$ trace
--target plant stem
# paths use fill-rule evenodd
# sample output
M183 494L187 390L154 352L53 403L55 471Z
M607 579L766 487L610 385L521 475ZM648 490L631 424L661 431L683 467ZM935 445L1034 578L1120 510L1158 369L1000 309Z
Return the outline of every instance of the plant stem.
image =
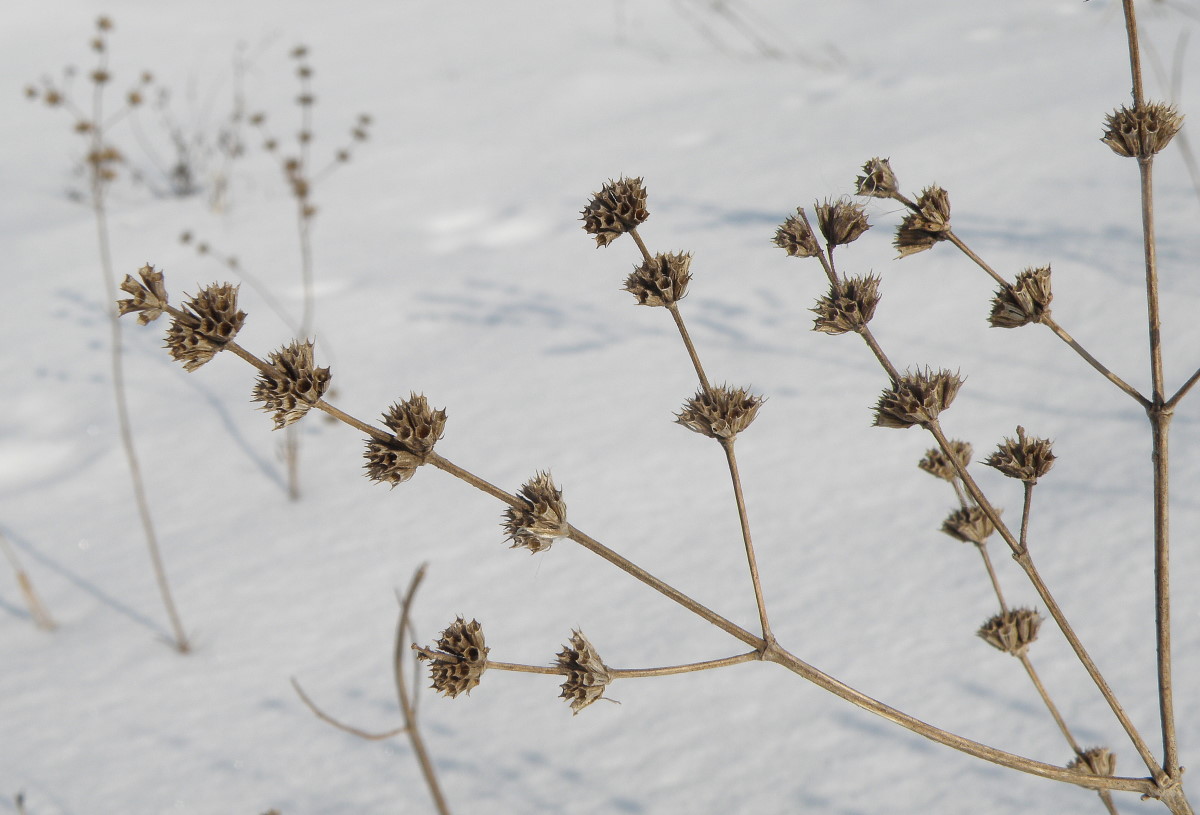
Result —
M672 302L666 306L671 314L685 346L704 392L711 392L711 386L703 368L694 345L676 303Z
M721 445L726 455L736 501L742 535L756 600L763 639L769 645L776 641L769 624L763 593L748 521L748 516L734 450L735 439L721 439Z
M997 575L995 571L985 543L976 543L976 547L980 553L988 574L1002 612L1006 615L1009 610L1001 590Z
M14 550L4 535L0 531L0 546L13 569L16 576L19 588L28 608L31 617L36 627L48 631L56 628L56 624L35 591L32 581L21 565Z
M655 677L688 673L719 668L761 659L761 653L756 650L729 657L680 665L641 669L616 669L605 665L612 679ZM487 660L486 668L506 671L550 675L564 675L564 670L556 666L539 666ZM437 659L437 652L413 645L414 649L432 659Z

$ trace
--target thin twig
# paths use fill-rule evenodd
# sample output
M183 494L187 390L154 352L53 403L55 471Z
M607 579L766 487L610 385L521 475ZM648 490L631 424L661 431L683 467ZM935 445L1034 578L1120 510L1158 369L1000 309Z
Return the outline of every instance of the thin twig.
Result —
M734 491L740 525L756 601L763 638L769 647L776 640L770 628L755 554L751 536L745 502L734 450L735 439L721 439L721 444L726 456Z
M402 727L380 733L366 731L347 724L336 719L321 709L305 692L296 678L292 677L290 681L294 689L301 700L316 717L338 729L360 738L373 741L389 739L406 731L408 727Z
M31 580L18 560L16 553L4 534L0 531L0 546L13 569L16 576L19 588L25 601L31 617L36 627L48 631L57 628L56 624L37 594Z

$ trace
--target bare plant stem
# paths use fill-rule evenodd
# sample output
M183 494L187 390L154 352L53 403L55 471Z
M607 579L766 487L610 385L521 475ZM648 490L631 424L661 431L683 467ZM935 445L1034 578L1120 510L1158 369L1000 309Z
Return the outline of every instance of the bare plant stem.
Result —
M696 372L702 388L707 392L711 392L711 386L700 361L698 355L676 303L670 303L667 307L671 314Z
M0 532L0 546L13 569L16 576L19 588L28 608L32 620L37 627L46 631L56 629L56 624L37 594L30 578L21 565L12 546L4 535Z
M771 631L761 585L748 519L742 487L734 450L735 439L721 439L721 444L726 456L733 486L745 549L757 605L763 638L769 646L775 642L775 638Z
M1020 530L1019 547L1022 551L1028 551L1028 528L1031 511L1031 502L1033 489L1035 482L1027 482L1024 482L1024 495L1023 506Z
M605 666L613 679L630 678L645 678L680 674L720 668L747 662L761 660L761 653L756 650L725 658L681 665L641 669L617 669ZM506 671L550 675L565 675L565 670L556 666L541 666L501 662L487 660L486 668ZM436 651L413 644L412 648L427 658L435 660L444 658Z
M1000 587L997 575L995 571L985 543L977 543L976 546L982 558L998 601L1002 612L1007 614L1009 610Z
M388 739L405 732L407 728L402 727L387 731L379 732L366 731L340 721L322 710L307 694L303 689L296 678L292 677L290 681L295 691L303 703L317 718L338 729L365 740L374 741L379 741Z

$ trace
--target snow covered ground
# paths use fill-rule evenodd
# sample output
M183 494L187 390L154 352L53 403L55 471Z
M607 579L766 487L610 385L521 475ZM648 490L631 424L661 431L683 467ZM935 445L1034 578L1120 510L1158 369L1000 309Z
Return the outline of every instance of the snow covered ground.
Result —
M363 479L357 434L310 415L302 428L304 500L290 504L271 422L248 403L252 370L229 354L188 375L160 349L163 325L124 324L130 403L169 573L196 652L172 652L127 481L111 398L105 310L91 212L66 195L80 144L67 115L23 99L23 86L72 62L86 68L95 16L109 13L115 89L150 67L203 131L226 109L235 44L256 55L244 81L248 103L284 134L295 127L292 45L309 45L317 97L314 154L331 155L358 112L373 115L373 139L316 190L317 356L332 367L337 405L367 421L414 390L450 414L439 453L512 492L539 469L552 469L577 526L748 629L757 619L720 448L671 422L696 386L667 313L637 306L620 285L638 254L627 238L599 251L576 220L590 193L621 173L645 177L652 215L641 231L652 251L693 251L693 284L682 308L710 375L769 397L738 449L767 601L779 641L809 662L889 704L978 741L1060 765L1072 756L1017 664L973 636L996 606L976 553L937 531L955 497L914 465L931 442L922 432L871 428L871 408L887 379L860 341L811 333L810 304L825 289L816 263L786 258L769 240L794 207L848 192L864 159L886 155L910 193L937 181L951 193L955 230L1004 275L1051 262L1058 322L1135 387L1148 388L1136 168L1099 142L1103 115L1130 98L1119 3L1051 0L735 4L763 43L700 3L361 3L348 7L306 0L206 4L13 0L0 27L1 243L6 287L0 320L0 525L61 627L50 635L33 628L6 566L0 568L0 813L23 791L28 813L423 813L433 811L406 741L365 743L315 720L290 689L293 676L333 715L371 730L399 724L390 670L396 596L419 563L431 564L415 617L426 643L458 614L481 621L495 660L546 664L578 627L613 667L648 667L729 656L742 646L568 541L536 557L504 547L498 503L430 467L392 491ZM917 738L770 665L749 663L718 671L615 683L601 702L572 717L553 678L490 672L473 694L450 701L423 690L423 727L455 813L1101 812L1094 794L994 767ZM843 271L884 277L874 331L897 365L957 368L968 378L944 424L983 455L1018 424L1054 440L1059 464L1036 490L1030 541L1041 570L1139 728L1156 744L1148 429L1140 410L1043 329L988 329L992 282L949 245L896 262L890 234L902 213L877 201L868 208L876 228L840 253ZM112 246L119 275L155 263L175 300L230 273L176 240L189 229L254 273L294 315L301 309L294 213L276 164L254 146L236 165L225 210L119 183L112 198ZM1193 397L1179 409L1173 435L1176 698L1184 763L1200 752L1200 426ZM1176 387L1200 365L1197 198L1174 147L1157 162L1167 377ZM1137 755L1050 623L1031 655L1081 742L1113 747L1121 774L1139 775ZM1168 66L1180 35L1198 27L1189 1L1142 3L1148 44ZM259 294L243 285L243 345L263 355L291 338ZM1012 519L1020 515L1020 486L980 467L977 476ZM1034 605L1034 591L996 544L997 565L1013 604ZM1184 49L1181 110L1196 109L1198 53ZM150 171L131 132L113 129L133 163ZM1165 811L1126 796L1122 812Z

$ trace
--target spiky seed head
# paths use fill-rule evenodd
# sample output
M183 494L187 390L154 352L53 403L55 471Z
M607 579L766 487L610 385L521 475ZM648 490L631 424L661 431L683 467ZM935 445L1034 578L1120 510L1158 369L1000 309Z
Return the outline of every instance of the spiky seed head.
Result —
M885 198L891 198L899 192L899 185L890 165L890 160L876 157L869 160L862 166L862 174L856 178L856 191L858 195Z
M921 217L921 228L931 231L942 232L949 230L950 226L950 204L947 191L937 185L932 185L924 190L916 201L917 214Z
M451 698L463 693L468 693L478 685L482 674L486 668L489 649L486 645L481 625L474 619L469 623L460 616L442 632L435 648L430 648L432 655L422 651L417 654L419 659L429 661L433 689Z
M820 246L808 222L803 216L803 208L797 208L797 214L788 218L778 227L773 242L792 257L812 257L820 254Z
M557 665L567 678L561 686L562 691L560 696L568 701L574 715L583 709L602 697L606 688L613 680L608 668L602 661L593 646L579 630L573 630L570 640L557 655Z
M1082 773L1110 777L1116 774L1116 756L1107 747L1093 747L1084 751L1067 764L1067 769ZM1099 787L1089 787L1095 789L1102 789Z
M882 393L876 405L875 426L898 428L905 428L917 425L925 425L933 420L952 403L963 381L958 374L944 369L936 371L927 368L905 373L893 386Z
M127 274L120 286L121 290L131 295L130 299L118 300L117 304L120 316L130 313L138 313L138 322L143 325L155 320L161 315L168 305L168 298L163 279L163 274L147 263L137 271L142 282Z
M693 397L686 402L676 417L678 423L698 433L720 440L732 440L752 423L764 399L743 388L732 388L726 384L706 390L702 386Z
M688 284L691 279L689 268L692 258L690 253L655 254L652 259L637 266L627 279L624 288L635 296L641 305L664 307L676 303L686 295Z
M444 409L432 409L424 395L412 393L407 401L393 404L383 416L384 423L394 434L387 442L373 438L367 439L365 452L367 477L371 480L390 483L393 487L411 478L418 467L425 463L436 442L442 437L447 416Z
M872 274L864 277L843 278L838 286L831 286L830 292L819 299L816 306L810 310L817 315L814 321L814 330L834 335L862 330L873 316L880 297L878 290L880 279Z
M1034 609L1016 609L993 616L985 622L976 634L994 647L1015 656L1023 655L1031 643L1035 641L1043 618Z
M854 241L870 228L865 213L865 207L845 199L831 200L827 199L824 203L815 204L818 227L830 245L843 245Z
M183 363L185 370L194 371L210 360L232 340L243 325L246 314L237 308L237 295L239 287L232 284L218 284L214 283L186 302L181 309L182 314L173 319L166 336L166 346L174 359Z
M950 203L946 191L938 185L932 185L924 190L915 203L915 211L906 216L899 227L893 242L901 257L929 249L938 242L947 239L947 233L950 228Z
M558 489L547 472L539 472L524 484L518 493L518 497L522 502L522 507L509 507L506 511L503 526L512 548L526 548L535 553L547 550L555 540L569 535L565 503L562 499L562 491Z
M1024 481L1031 484L1035 483L1051 469L1056 458L1052 451L1052 444L1049 439L1032 437L1026 437L1024 427L1018 426L1016 430L1016 437L1006 437L998 446L996 451L986 459L984 463L998 470L1006 476Z
M618 237L648 220L647 193L640 178L622 178L607 182L598 193L593 194L592 198L581 212L584 230L595 238L598 247L605 247Z
M951 440L949 445L953 459L939 448L933 448L929 449L919 463L919 468L938 478L951 482L957 481L958 473L955 462L964 469L969 465L973 450L972 446L967 442L958 440Z
M993 327L1014 328L1034 322L1040 322L1050 314L1049 306L1052 300L1050 266L1035 268L1030 268L1019 273L1013 286L999 289L994 296L989 321Z
M315 366L312 341L294 341L269 355L269 364L274 372L270 375L261 372L253 390L253 400L263 403L261 410L273 413L275 429L281 429L302 418L327 390L330 380L329 367L321 368Z
M943 522L941 531L957 540L966 543L984 544L989 536L993 534L995 530L993 523L978 506L970 506L952 512Z
M1137 158L1148 158L1164 149L1182 126L1183 118L1171 104L1152 102L1130 108L1124 106L1107 115L1105 121L1105 132L1101 139L1106 144L1118 155Z

